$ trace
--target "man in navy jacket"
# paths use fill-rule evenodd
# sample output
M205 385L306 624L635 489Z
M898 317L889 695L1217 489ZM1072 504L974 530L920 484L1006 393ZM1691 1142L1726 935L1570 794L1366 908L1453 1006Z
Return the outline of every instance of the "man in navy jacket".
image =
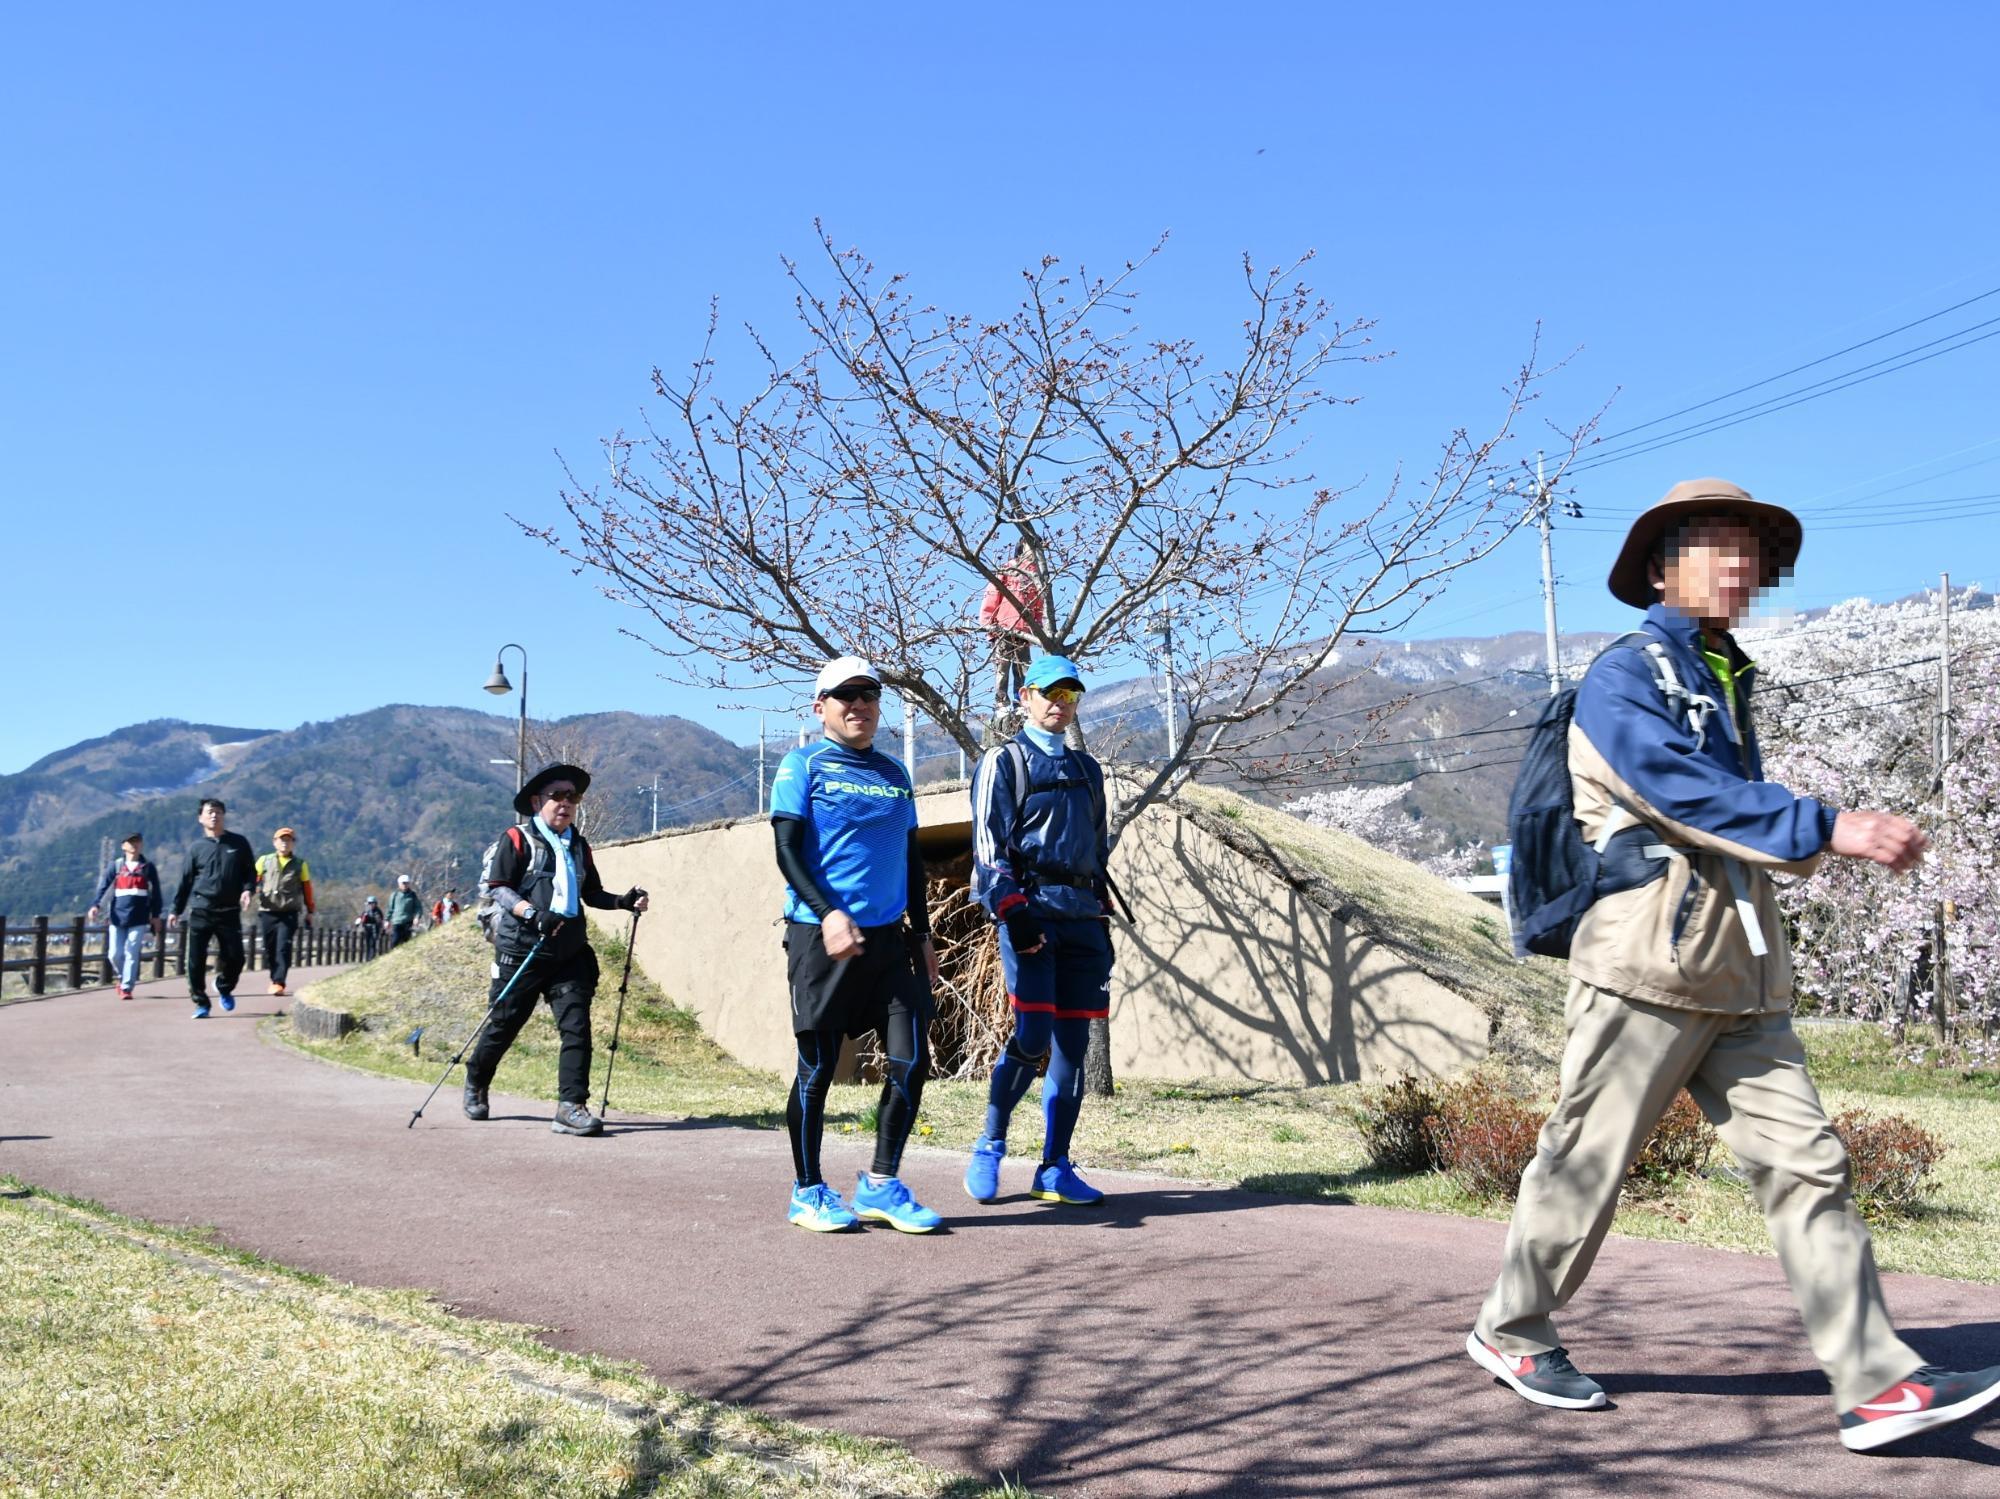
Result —
M1584 838L1601 848L1631 832L1659 871L1648 883L1601 897L1584 915L1573 939L1560 1093L1521 1186L1499 1276L1465 1345L1474 1360L1532 1402L1562 1408L1602 1407L1604 1390L1569 1361L1552 1318L1579 1289L1609 1228L1630 1160L1679 1090L1685 1086L1735 1155L1761 1205L1816 1355L1830 1378L1843 1445L1866 1451L1971 1414L2000 1397L2000 1366L1968 1374L1932 1368L1894 1333L1879 1283L1868 1233L1852 1203L1847 1156L1810 1081L1791 1022L1792 968L1770 874L1807 875L1827 852L1906 872L1921 859L1926 840L1911 822L1889 813L1839 810L1764 781L1749 703L1757 672L1730 634L1757 593L1788 574L1804 539L1796 517L1720 480L1683 482L1635 522L1609 578L1613 595L1648 612L1642 632L1600 655L1578 688L1568 748L1575 813Z

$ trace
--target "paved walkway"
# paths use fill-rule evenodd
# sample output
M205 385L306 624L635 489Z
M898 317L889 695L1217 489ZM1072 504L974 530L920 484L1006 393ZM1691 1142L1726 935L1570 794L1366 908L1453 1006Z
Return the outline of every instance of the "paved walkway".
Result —
M249 994L234 1015L195 1024L169 981L124 1004L101 991L0 1008L0 1171L160 1222L215 1225L229 1243L345 1280L433 1288L461 1310L548 1326L553 1344L637 1360L669 1384L817 1425L896 1438L933 1462L967 1472L1016 1474L1040 1491L1062 1495L1629 1494L1802 1496L2000 1494L2000 1424L1932 1435L1895 1457L1853 1457L1837 1447L1830 1405L1774 1261L1716 1251L1613 1241L1567 1323L1583 1365L1605 1382L1616 1408L1582 1415L1531 1408L1472 1367L1460 1346L1501 1247L1500 1225L1095 1174L1115 1195L1101 1211L1044 1207L1020 1195L1027 1167L1010 1162L1002 1201L978 1209L957 1188L962 1156L913 1151L906 1172L921 1197L949 1214L948 1232L917 1239L882 1230L812 1237L782 1223L788 1159L778 1136L705 1123L619 1118L603 1140L552 1136L546 1105L496 1098L493 1122L465 1122L449 1088L413 1131L404 1127L423 1087L332 1067L261 1043L255 1026L284 1002ZM1960 1366L2000 1359L2000 1288L1893 1275L1887 1289L1906 1335L1928 1358ZM863 1145L829 1142L830 1175L866 1165Z

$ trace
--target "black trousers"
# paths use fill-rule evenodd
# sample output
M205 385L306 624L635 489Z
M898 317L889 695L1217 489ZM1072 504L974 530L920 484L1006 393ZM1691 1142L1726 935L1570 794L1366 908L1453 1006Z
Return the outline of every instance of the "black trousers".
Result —
M489 1086L501 1060L543 998L548 1001L560 1039L558 1098L562 1103L587 1103L592 1057L589 1007L600 977L595 952L585 943L572 952L552 958L539 955L522 973L523 956L497 953L489 993L490 1013L466 1062L466 1080L478 1088ZM505 990L505 1001L492 1006Z
M210 947L214 946L217 957L217 990L232 996L245 964L245 954L240 913L232 908L224 911L191 910L185 918L187 949L187 972L190 996L197 1004L207 1004L206 984Z
M410 940L413 928L413 922L394 923L391 930L391 938L389 946L391 950Z
M266 910L260 913L259 921L268 974L273 984L282 985L286 982L292 962L295 939L301 920L302 912Z

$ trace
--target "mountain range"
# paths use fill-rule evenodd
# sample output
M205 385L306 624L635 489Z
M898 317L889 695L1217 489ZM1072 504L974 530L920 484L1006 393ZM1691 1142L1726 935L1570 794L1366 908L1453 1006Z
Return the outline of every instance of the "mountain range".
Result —
M229 825L263 852L278 825L292 826L318 886L338 903L387 890L398 872L413 872L427 894L450 882L464 895L476 881L481 850L511 821L512 763L516 731L514 719L461 709L395 705L285 731L161 720L134 725L47 755L18 774L0 776L0 915L81 912L121 837L140 831L172 894L201 797L225 800ZM637 789L659 773L663 816L673 803L687 803L682 821L749 812L756 806L755 752L682 718L610 712L531 725L530 758L582 757L596 777L590 802L601 839L645 830L651 803Z

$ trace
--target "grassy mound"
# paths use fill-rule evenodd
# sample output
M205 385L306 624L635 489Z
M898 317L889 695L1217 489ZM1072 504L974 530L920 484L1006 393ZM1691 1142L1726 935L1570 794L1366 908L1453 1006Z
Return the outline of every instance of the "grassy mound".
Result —
M487 1009L492 952L474 920L458 919L382 956L313 984L299 996L304 1002L354 1014L362 1028L338 1042L307 1042L287 1033L284 1039L317 1055L404 1077L432 1079L479 1024ZM705 1035L695 1014L675 1004L635 963L625 1003L611 1104L649 1113L712 1115L766 1128L781 1122L784 1085L771 1074L740 1066ZM592 1015L595 1061L591 1096L593 1108L601 1093L626 951L627 919L590 923L591 941L601 969ZM496 1091L553 1100L559 1046L545 1006L523 1030L495 1076Z
M1413 864L1343 832L1313 827L1296 817L1213 787L1189 786L1177 798L1176 808L1213 836L1270 871L1350 927L1405 956L1418 971L1480 1008L1489 1018L1494 1059L1536 1083L1553 1080L1563 1037L1562 1010L1568 983L1567 964L1540 958L1516 961L1502 912Z

